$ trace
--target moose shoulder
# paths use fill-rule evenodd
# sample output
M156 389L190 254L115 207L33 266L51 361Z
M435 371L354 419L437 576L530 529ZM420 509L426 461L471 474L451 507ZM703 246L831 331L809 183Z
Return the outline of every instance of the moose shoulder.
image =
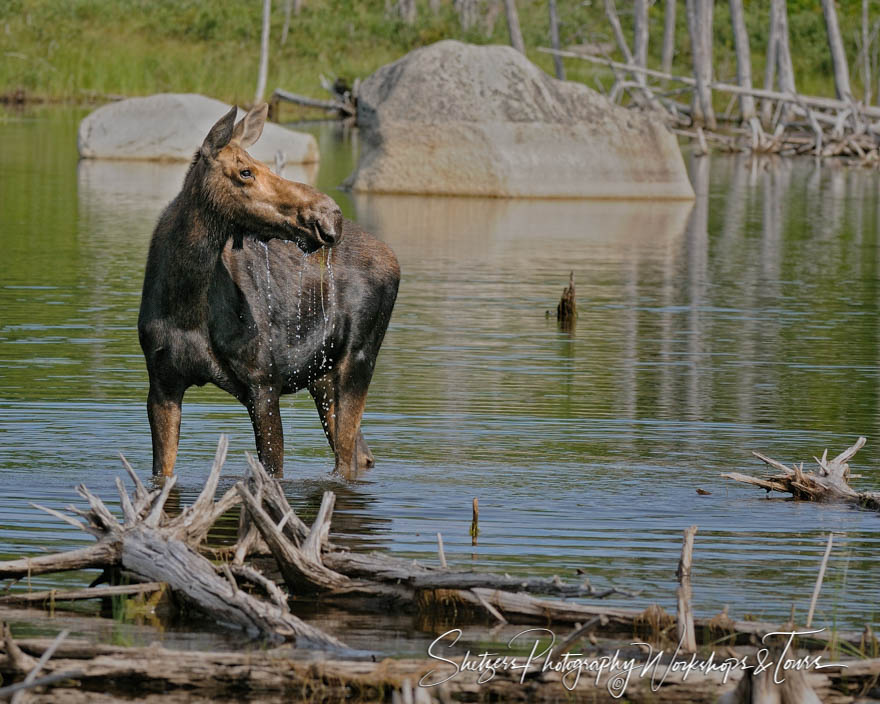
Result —
M259 458L270 471L282 473L284 446L279 404L280 395L308 387L335 457L335 470L349 477L374 462L360 431L360 422L375 362L395 302L399 280L398 262L390 249L344 217L334 200L306 185L284 180L244 151L260 137L267 113L264 103L235 124L235 107L215 124L195 156L180 193L159 218L149 249L138 326L150 382L147 406L152 437L154 474L172 475L177 452L183 395L188 387L212 382L246 405L252 421Z

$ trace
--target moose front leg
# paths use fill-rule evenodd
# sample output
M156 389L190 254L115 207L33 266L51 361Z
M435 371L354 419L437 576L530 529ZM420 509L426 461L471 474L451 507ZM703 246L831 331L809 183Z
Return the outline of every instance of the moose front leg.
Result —
M335 379L335 373L331 372L308 387L315 403L325 435L332 451L336 454L335 432L336 434L337 403L342 395L341 403L346 407L350 407L350 394L340 390ZM360 425L360 415L362 415L366 392L364 391L360 404L361 410L357 420L358 425L357 436L355 441L356 461L356 466L359 471L373 467L375 463L374 458L364 438ZM337 462L337 471L339 466Z
M147 409L151 432L153 455L153 476L173 476L174 468L178 449L181 417L181 405L184 393L183 389L171 391L164 390L157 384L151 382L148 396Z
M258 456L260 461L268 472L280 478L283 474L284 442L279 403L279 394L264 388L260 388L251 394L246 404L249 412L254 431Z

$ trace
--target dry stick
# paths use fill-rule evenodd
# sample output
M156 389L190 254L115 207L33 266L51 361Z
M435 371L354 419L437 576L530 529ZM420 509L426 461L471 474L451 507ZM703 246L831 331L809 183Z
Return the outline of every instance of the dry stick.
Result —
M555 655L560 656L568 652L573 645L581 638L588 633L597 625L607 625L608 619L604 615L600 615L591 619L581 626L576 628L573 632L566 637L555 650Z
M472 538L472 545L476 546L479 533L479 509L478 498L474 496L472 506L472 522L470 530L470 534Z
M504 616L493 606L486 600L487 599L475 590L471 590L471 594L476 597L479 602L487 612L499 621L499 623L503 625L508 623Z
M337 101L331 101L318 99L293 93L280 89L276 89L273 93L272 100L280 100L293 103L299 105L321 109L330 112L337 112L349 115L354 114L354 110L351 105Z
M605 12L613 31L619 48L624 56L627 65L636 64L623 32L615 7L614 0L604 0Z
M439 559L441 567L445 569L448 567L445 555L442 535L439 531L437 534L438 547L438 551Z
M81 670L72 670L67 672L54 673L41 678L36 679L28 683L22 682L0 688L0 698L26 690L51 685L66 680L72 680L80 678L83 674Z
M680 560L677 573L680 583L677 592L678 609L677 632L681 648L686 651L691 652L696 651L696 644L693 614L691 607L691 585L690 578L694 537L697 531L697 525L692 525L684 531L684 538Z
M814 588L807 617L806 625L807 629L811 626L816 604L819 596L832 546L833 536L833 532L829 532L828 541Z
M57 636L49 648L45 651L37 662L36 666L28 673L22 684L32 685L37 676L59 646L69 634L69 630L62 630ZM11 704L20 704L24 695L24 690L20 690L12 696Z

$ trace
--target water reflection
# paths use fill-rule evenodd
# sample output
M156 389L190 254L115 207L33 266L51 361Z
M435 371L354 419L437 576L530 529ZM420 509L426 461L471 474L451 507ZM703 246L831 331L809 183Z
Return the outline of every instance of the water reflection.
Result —
M720 472L758 470L747 452L754 447L787 462L847 446L860 433L872 440L853 465L865 487L880 486L878 431L878 173L799 161L760 161L740 156L690 160L696 203L550 202L346 195L334 190L351 169L353 147L343 134L315 127L323 153L316 183L396 250L404 271L400 295L370 390L363 430L378 461L365 483L344 484L327 475L333 463L310 399L288 401L283 410L287 447L285 491L308 522L327 487L338 493L333 540L433 560L440 530L449 560L514 573L573 575L581 567L598 587L611 583L644 591L641 600L672 606L681 529L696 522L694 595L697 613L711 615L729 603L732 614L787 619L792 604L803 614L829 530L840 531L820 601L820 622L859 627L877 615L880 524L875 514L840 507L765 501L761 493L723 482ZM154 220L179 187L183 168L144 164L140 174L114 166L76 165L74 120L49 118L5 126L0 136L0 231L5 249L0 270L0 557L76 544L85 539L27 506L28 500L62 509L80 480L105 499L114 497L115 451L122 448L135 467L148 473L151 449L145 414L146 376L135 332L143 263ZM179 461L181 505L197 496L210 465L219 432L231 434L231 449L220 492L242 477L253 438L246 412L222 393L206 387L186 394ZM559 330L552 314L571 270L576 278L580 318L571 334ZM473 497L480 499L480 537L475 547L469 532ZM34 585L82 584L83 575L34 579ZM231 514L222 528L230 540L238 520Z

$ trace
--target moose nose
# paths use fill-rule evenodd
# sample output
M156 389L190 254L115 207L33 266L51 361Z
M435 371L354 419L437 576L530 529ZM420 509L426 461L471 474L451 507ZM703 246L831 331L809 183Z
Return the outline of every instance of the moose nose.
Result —
M321 238L328 247L338 243L342 236L343 232L343 217L340 208L331 200L332 205L325 214L318 218L317 224Z

